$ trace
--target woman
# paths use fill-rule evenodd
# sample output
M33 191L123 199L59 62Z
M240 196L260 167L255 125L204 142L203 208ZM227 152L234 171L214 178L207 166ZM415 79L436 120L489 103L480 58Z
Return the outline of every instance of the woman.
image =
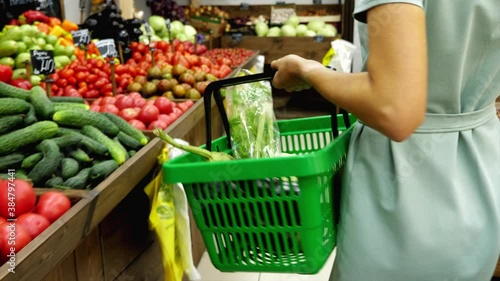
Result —
M353 15L360 23L360 34L364 58L364 72L348 74L328 70L319 63L290 55L274 61L270 66L277 70L273 82L275 87L293 91L312 87L333 103L350 111L360 119L353 132L342 191L337 253L331 280L344 281L425 281L490 280L500 254L500 123L495 114L494 102L500 90L500 2L495 0L359 0Z

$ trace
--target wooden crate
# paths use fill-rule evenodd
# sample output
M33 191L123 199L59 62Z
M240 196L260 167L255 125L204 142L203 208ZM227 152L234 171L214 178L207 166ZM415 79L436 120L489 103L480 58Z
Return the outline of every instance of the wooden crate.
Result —
M0 280L4 281L26 281L39 280L60 263L64 259L67 254L75 249L84 237L88 235L86 229L90 222L93 198L89 192L78 190L71 190L69 191L61 191L71 198L73 205L66 213L53 223L42 233L34 239L16 255L15 270L16 274L8 272L10 267L8 263L3 264L0 268ZM41 195L49 189L36 189L36 194ZM70 279L60 279L63 280L72 280Z

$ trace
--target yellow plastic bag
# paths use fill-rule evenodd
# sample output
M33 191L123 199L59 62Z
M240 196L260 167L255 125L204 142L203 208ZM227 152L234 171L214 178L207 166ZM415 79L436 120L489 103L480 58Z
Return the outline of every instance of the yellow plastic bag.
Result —
M150 200L150 208L149 223L150 229L155 231L159 240L162 254L162 258L164 270L164 281L181 281L183 276L184 269L180 252L180 246L177 241L175 225L175 208L173 196L173 189L172 185L163 183L163 175L161 167L158 173L150 183L144 189ZM159 165L168 159L168 151L166 145L158 159Z

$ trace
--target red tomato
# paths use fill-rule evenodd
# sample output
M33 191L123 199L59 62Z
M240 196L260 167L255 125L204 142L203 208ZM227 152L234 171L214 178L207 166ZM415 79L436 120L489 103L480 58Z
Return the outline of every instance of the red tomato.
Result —
M134 100L132 97L128 96L124 96L122 97L117 97L115 104L117 108L121 110L127 108L133 107L134 105Z
M125 108L121 110L118 115L124 119L128 121L134 119L135 119L139 116L140 110L140 108Z
M102 106L101 105L100 111L103 112L109 112L118 115L118 113L121 111L113 104L106 104Z
M65 195L59 192L55 191L50 191L41 195L39 199L38 203L35 209L35 212L47 218L51 223L55 221L67 211L71 208L71 202L69 198Z
M101 111L101 107L98 105L92 105L90 106L90 110L91 110L95 112L99 112Z
M13 71L11 67L6 65L0 65L0 81L3 82L7 83L11 80L13 73Z
M89 89L85 94L85 98L99 98L99 91L91 89L90 90L90 86L89 84Z
M174 121L170 115L164 114L160 114L158 118L159 121L163 121L167 126L167 127Z
M142 107L138 117L138 119L142 121L146 124L148 124L158 119L158 117L160 113L157 107L153 105L144 105L146 106Z
M0 225L7 222L7 219L2 217L0 217ZM1 245L0 247L1 249Z
M32 240L30 235L28 231L24 227L19 224L12 222L8 222L0 225L0 245L2 245L1 250L0 261L5 262L13 258L15 262L15 254L21 250Z
M115 104L116 100L116 98L114 97L105 97L101 100L100 105L111 104Z
M174 107L174 103L169 100L168 98L161 96L157 98L156 98L154 102L154 104L159 110L161 114L169 114L173 112Z
M185 102L180 103L178 104L178 108L182 110L182 112L186 112L189 108L189 104L188 106Z
M153 130L157 128L164 130L166 129L168 125L163 121L159 120L154 120L156 121L151 122L148 127L147 129L149 130Z
M86 80L87 83L94 83L96 82L98 78L97 75L93 74L92 74L88 75L88 76Z
M144 123L143 122L136 119L132 119L127 122L136 128L140 130L146 130L146 127Z
M19 179L14 179L13 181L9 180L5 180L0 183L0 216L7 218L14 218L19 216L30 211L34 208L36 201L36 196L32 186L29 182Z
M50 226L50 221L46 218L43 216L39 214L29 212L20 216L17 220L17 224L23 226L28 232L32 239L33 239L41 233L47 228Z
M21 78L17 78L10 81L9 84L22 89L29 90L33 87L32 86L31 82Z
M141 107L141 108L145 106L147 102L146 99L142 98L143 97L139 97L134 99L134 107Z
M69 85L77 85L77 81L75 77L68 77L67 80Z
M174 120L178 119L183 113L184 112L180 109L176 107L175 109L174 107L173 113L171 115L173 116Z

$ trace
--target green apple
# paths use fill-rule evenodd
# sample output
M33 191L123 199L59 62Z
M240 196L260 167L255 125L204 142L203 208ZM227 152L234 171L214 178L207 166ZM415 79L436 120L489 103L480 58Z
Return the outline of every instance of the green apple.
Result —
M36 41L36 45L37 45L41 47L42 47L46 45L46 41L42 38L37 38Z
M43 49L46 50L52 50L53 51L54 50L54 46L50 44L46 44Z
M25 52L17 55L15 59L15 68L25 68L25 63L26 61L30 61L30 53L26 52Z
M63 67L67 65L71 62L70 58L68 56L60 55L54 57L54 60L57 66L58 63Z
M26 52L27 48L27 45L23 42L18 42L17 45L18 46L17 53L18 54L25 52Z
M39 86L41 84L42 78L41 76L37 75L31 75L30 77L30 81L33 87L34 86Z
M42 47L38 45L33 45L27 49L31 51L32 50L42 50Z
M22 41L26 46L27 47L31 47L29 46L33 45L33 41L32 38L28 37L23 37Z
M48 35L46 38L46 40L47 44L56 45L58 39L57 36L53 35Z
M13 72L12 79L19 79L17 78L27 79L27 72L25 68L18 68L20 69L15 69Z
M13 68L15 64L15 60L13 58L9 57L4 57L0 59L0 65L6 65L11 67L12 68Z
M75 47L73 46L66 46L65 49L64 55L69 56L67 57L71 57L75 52Z
M66 50L64 46L60 45L55 45L54 50L54 56L66 55L65 54Z

